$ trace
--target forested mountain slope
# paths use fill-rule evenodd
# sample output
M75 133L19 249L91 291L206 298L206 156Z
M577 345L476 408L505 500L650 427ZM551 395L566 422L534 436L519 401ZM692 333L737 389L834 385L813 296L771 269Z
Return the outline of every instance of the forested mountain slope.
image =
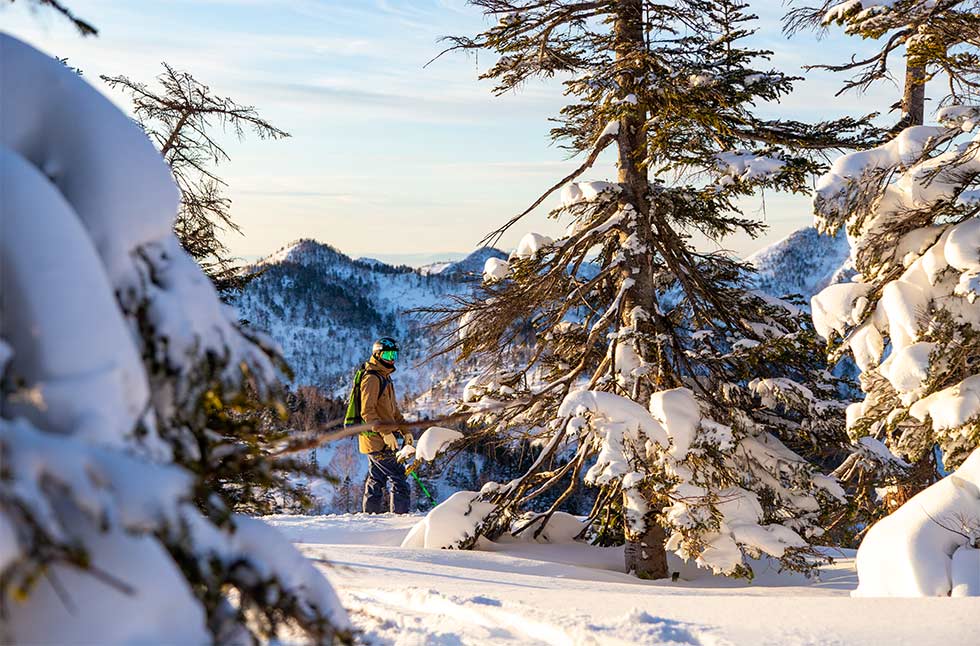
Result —
M393 266L374 260L355 260L328 245L311 240L300 240L280 250L248 269L259 274L236 300L240 315L257 328L267 332L281 345L285 356L294 373L293 385L315 385L333 394L345 396L352 371L367 358L372 342L380 336L393 336L401 342L402 351L397 382L403 396L421 393L450 368L446 360L420 365L432 348L434 339L424 331L419 317L408 312L414 308L433 305L470 288L482 269L483 260L491 255L504 256L503 252L493 249L481 249L458 263L448 263L435 272L424 272L405 266Z
M402 396L414 398L445 378L452 367L447 359L422 364L436 340L422 328L422 321L408 310L444 302L452 295L468 291L480 277L484 261L490 257L506 258L504 251L482 247L463 260L415 269L405 266L393 266L374 260L356 260L328 245L308 239L296 241L249 268L260 273L236 300L240 315L256 327L269 333L281 346L294 374L294 385L315 385L334 395L345 396L352 370L364 360L374 339L385 334L396 337L402 344L402 358L397 379ZM747 258L758 270L756 288L775 296L800 293L807 302L813 294L846 274L842 268L849 254L845 236L820 236L812 226L799 230Z
M840 281L848 275L844 266L849 256L849 247L843 230L835 236L819 235L814 227L806 227L793 232L785 238L766 247L745 259L755 265L757 272L754 282L759 290L776 297L792 294L799 294L809 303L810 297L828 285Z

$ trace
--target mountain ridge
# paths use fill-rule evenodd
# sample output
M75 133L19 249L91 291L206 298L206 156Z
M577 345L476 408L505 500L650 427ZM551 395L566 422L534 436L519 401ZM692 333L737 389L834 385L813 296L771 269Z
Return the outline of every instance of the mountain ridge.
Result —
M412 367L399 378L400 393L409 396L421 394L451 369L448 358L425 363L436 342L424 329L425 321L411 310L437 305L451 296L471 290L481 274L483 262L488 255L504 256L502 251L488 248L477 249L461 261L450 263L439 272L429 274L406 265L394 266L383 262L352 258L331 245L303 237L249 266L247 271L256 275L233 301L243 318L272 337L279 345L294 374L292 385L315 385L335 396L346 396L351 372L368 357L373 340L381 336L395 336L402 345L403 365Z
M813 226L799 229L749 256L745 260L756 268L756 272L751 281L753 287L772 296L780 297L791 294L798 294L804 297L808 306L811 297L830 284L849 278L848 262L850 257L850 249L843 229L834 236L820 235Z
M506 252L488 246L477 249L461 260L416 268L405 265L391 265L375 259L353 258L327 243L302 237L249 266L248 271L258 274L235 300L242 316L254 326L268 333L281 347L294 372L293 385L315 385L337 396L345 396L350 374L367 356L374 338L393 335L401 341L404 365L411 367L400 376L400 391L411 398L422 394L447 377L454 368L447 356L426 364L424 360L437 345L423 318L411 310L439 305L452 296L467 293L478 284L487 257L506 258ZM826 285L846 278L849 253L846 237L842 233L832 237L819 235L813 227L802 228L746 258L757 268L751 286L773 296L800 294L806 301Z

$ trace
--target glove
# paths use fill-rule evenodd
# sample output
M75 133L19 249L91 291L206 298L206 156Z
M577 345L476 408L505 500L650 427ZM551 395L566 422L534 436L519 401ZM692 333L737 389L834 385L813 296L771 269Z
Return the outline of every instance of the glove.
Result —
M403 433L404 446L414 446L414 440L413 436L409 433Z
M414 447L409 444L405 446L397 452L396 457L396 461L403 463L410 461L414 458L415 451Z
M398 447L397 440L393 433L387 433L382 435L386 447L392 451L397 451Z

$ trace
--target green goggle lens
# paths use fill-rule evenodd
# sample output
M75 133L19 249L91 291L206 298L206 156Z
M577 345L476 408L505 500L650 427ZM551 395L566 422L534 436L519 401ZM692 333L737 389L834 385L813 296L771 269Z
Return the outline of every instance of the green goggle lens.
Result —
M386 350L382 351L380 355L383 360L391 362L397 360L398 354L398 350Z

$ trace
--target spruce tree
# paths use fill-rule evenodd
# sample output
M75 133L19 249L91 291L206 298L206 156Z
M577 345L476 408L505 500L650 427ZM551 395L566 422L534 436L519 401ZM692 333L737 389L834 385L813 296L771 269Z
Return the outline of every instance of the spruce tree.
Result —
M528 471L507 485L483 489L494 510L463 544L504 531L525 505L561 481L568 486L543 515L547 520L584 481L599 488L590 523L620 525L627 540L627 569L642 577L667 577L666 548L728 574L750 575L742 555L766 552L804 570L807 541L817 537L821 507L842 494L835 483L814 473L809 463L792 450L841 442L833 379L813 365L822 365L812 331L793 304L745 289L746 265L724 252L700 251L691 240L696 232L717 243L736 231L757 235L764 227L740 213L735 201L765 188L805 193L809 177L824 168L811 152L859 144L867 134L865 121L849 119L813 124L758 117L756 104L777 101L791 90L793 78L763 66L771 53L746 46L754 17L736 0L541 2L534 0L478 0L473 3L500 22L475 37L452 37L450 50L493 50L500 57L482 77L495 80L500 94L536 77L561 76L569 100L551 136L585 161L487 239L491 242L561 188L562 203L550 215L569 224L564 236L554 241L533 233L524 238L509 263L490 260L483 291L436 315L435 325L446 333L445 349L481 359L489 370L467 388L466 405L496 436L532 436L546 448ZM615 182L584 182L581 177L612 147L619 171Z
M835 3L791 14L792 24L841 23L850 34L883 41L874 57L827 69L858 71L858 76L846 82L844 88L864 88L886 77L891 58L903 57L907 71L900 104L903 114L891 137L875 149L841 157L819 183L814 205L818 228L829 235L846 228L857 275L853 282L830 287L814 298L814 314L819 332L831 341L830 353L835 359L850 351L859 367L864 400L848 409L848 429L860 448L841 468L841 475L869 486L892 485L885 509L870 507L878 514L892 509L940 476L935 448L941 451L941 466L951 471L980 443L976 410L970 406L972 363L977 347L973 278L976 241L970 237L977 224L975 129L980 78L979 3L962 1L901 1L886 5L859 2ZM937 126L923 126L926 88L936 88Z

